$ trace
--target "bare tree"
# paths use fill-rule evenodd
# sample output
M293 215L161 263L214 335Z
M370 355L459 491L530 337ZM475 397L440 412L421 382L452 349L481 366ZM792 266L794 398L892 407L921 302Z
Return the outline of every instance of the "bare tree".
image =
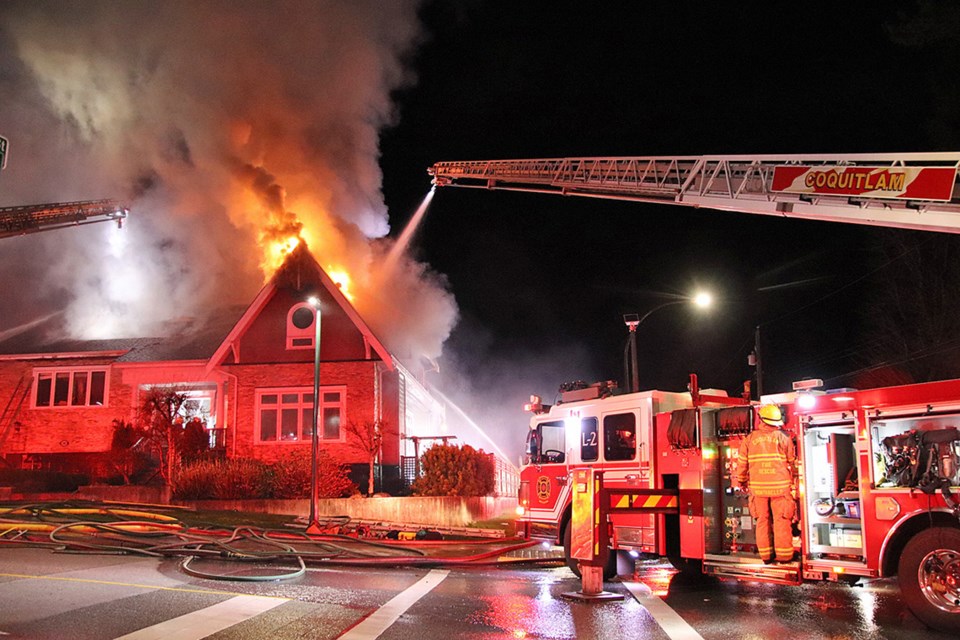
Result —
M177 387L153 387L142 396L138 416L140 424L160 461L160 474L164 484L170 484L179 457L180 441L183 435L185 420L198 413L198 405L188 397L184 390Z
M371 497L374 493L375 465L379 455L384 436L397 433L390 429L381 421L365 421L361 424L352 421L345 424L345 428L351 447L367 456L369 467L368 488L367 495Z
M899 231L885 234L882 246L883 264L876 274L877 278L863 328L865 344L861 351L864 366L852 376L851 384L862 388L960 377L960 333L957 328L960 317L960 236Z

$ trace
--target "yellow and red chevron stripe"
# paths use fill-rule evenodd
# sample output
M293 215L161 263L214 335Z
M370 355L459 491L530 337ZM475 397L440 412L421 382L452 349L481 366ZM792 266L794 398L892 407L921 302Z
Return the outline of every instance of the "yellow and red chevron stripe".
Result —
M632 508L635 509L639 508L654 509L677 508L679 503L677 495L663 494L653 494L651 495L623 495L611 497L611 508L616 509Z

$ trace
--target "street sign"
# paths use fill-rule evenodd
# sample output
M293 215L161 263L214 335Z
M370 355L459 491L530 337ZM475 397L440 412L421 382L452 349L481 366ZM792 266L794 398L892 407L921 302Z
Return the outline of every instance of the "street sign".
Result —
M0 171L6 167L6 161L9 145L8 140L0 135Z

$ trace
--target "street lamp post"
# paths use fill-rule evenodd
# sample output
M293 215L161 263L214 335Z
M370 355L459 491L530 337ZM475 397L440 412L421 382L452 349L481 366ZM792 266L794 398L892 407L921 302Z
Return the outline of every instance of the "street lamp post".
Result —
M320 402L319 392L320 382L320 355L321 333L321 317L320 302L317 297L311 297L308 301L314 309L315 314L314 319L315 326L314 347L314 369L313 402L311 441L311 483L309 520L306 533L321 534L321 530L317 518L318 492L318 473L317 462L319 443L319 424Z
M712 295L706 292L700 292L694 295L677 300L672 300L661 304L649 310L641 318L636 314L624 314L624 320L629 332L629 338L624 354L625 366L624 375L630 392L639 392L638 363L636 344L637 328L651 315L655 312L666 307L679 304L692 303L699 308L708 308L712 303Z

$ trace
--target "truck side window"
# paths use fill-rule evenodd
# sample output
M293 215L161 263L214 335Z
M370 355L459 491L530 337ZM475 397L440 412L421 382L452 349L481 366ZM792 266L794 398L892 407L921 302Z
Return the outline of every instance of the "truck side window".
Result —
M546 422L539 425L536 432L539 436L539 453L538 458L534 461L538 464L556 464L565 462L565 426L563 421L555 421L553 422Z
M581 420L581 460L585 462L588 461L595 461L599 458L598 426L598 422L596 418L585 418Z
M526 449L527 463L538 463L540 456L540 441L539 432L535 430L528 431Z
M633 413L606 415L603 420L604 434L604 445L605 459L614 461L635 459L636 453L636 419Z

